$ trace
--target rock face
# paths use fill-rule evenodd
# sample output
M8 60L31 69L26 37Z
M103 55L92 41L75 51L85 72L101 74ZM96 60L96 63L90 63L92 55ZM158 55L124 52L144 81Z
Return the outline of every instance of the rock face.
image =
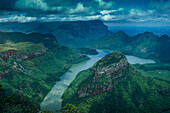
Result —
M81 97L85 97L90 95L94 95L101 94L112 91L113 86L117 85L120 82L126 80L127 76L128 75L124 75L123 73L126 69L128 65L127 59L126 59L122 53L113 53L109 55L108 55L103 59L97 63L95 67L90 69L93 73L91 76L92 76L92 80L90 82L79 89L78 88L77 94L79 98Z
M148 112L152 112L159 113L165 110L169 109L170 103L169 104L170 98L170 94L169 83L149 77L149 76L145 75L137 70L131 65L127 61L126 57L122 53L118 52L114 52L105 56L105 57L100 60L92 67L78 74L73 82L69 86L67 90L64 93L62 97L63 99L62 106L65 106L67 103L75 105L78 109L84 113L125 113Z
M10 50L2 52L0 52L0 58L4 60L5 61L9 61L7 60L13 59L17 61L27 60L31 60L38 57L43 56L44 52L45 54L47 50L45 48L41 50L38 50L34 53L22 54L22 50ZM14 56L15 55L17 56Z
M11 55L19 54L21 51L13 50L7 50L9 51L1 52L0 53L0 57L4 60L6 61L9 60Z

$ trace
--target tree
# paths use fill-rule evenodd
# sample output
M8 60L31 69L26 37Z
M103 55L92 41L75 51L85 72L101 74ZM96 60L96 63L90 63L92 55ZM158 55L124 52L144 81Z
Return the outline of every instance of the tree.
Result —
M78 109L75 105L69 104L68 103L63 107L62 108L60 112L63 113L80 113L80 109L79 111Z

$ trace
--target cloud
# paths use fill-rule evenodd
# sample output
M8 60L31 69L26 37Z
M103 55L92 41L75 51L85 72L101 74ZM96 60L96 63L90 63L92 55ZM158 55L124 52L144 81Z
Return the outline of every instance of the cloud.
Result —
M136 9L132 8L131 10L130 8L129 14L130 12L130 16L142 16L151 15L156 11L154 10L146 10Z
M156 15L155 14L154 10L149 10L137 9L131 8L133 9L128 9L120 8L116 10L104 10L102 11L98 14L85 15L77 14L78 13L85 10L89 10L90 9L85 9L83 5L81 4L80 4L74 9L72 9L70 10L72 14L67 15L53 14L44 14L34 15L27 13L22 13L18 12L8 13L1 12L0 15L4 15L2 16L0 16L0 22L22 22L20 23L36 21L45 22L64 21L68 21L87 20L94 20L98 19L104 21L121 22L119 21L126 22L151 22L149 21L157 22L162 21L166 22L170 22L169 16L165 15L163 16L165 17L160 17Z
M103 0L93 0L86 2L75 2L75 0L56 0L58 1L50 0L18 0L15 4L15 8L22 11L26 11L30 12L35 11L39 11L41 13L48 13L65 14L72 14L77 13L88 14L86 13L91 14L98 13L100 9L101 10L114 9L116 8L116 3L112 1L106 2Z
M1 0L0 7L2 6L2 8L0 8L0 22L26 22L39 21L44 22L63 21L67 21L88 20L94 20L98 19L103 21L122 22L137 22L141 23L148 22L169 22L170 18L170 0L141 0L128 0ZM9 3L10 3L8 7L8 8L4 7L7 7L2 5ZM5 10L9 9L11 10L6 11L2 12L3 7ZM143 7L140 6L143 5Z
M76 7L77 8L68 9L68 12L67 13L71 14L80 13L84 13L93 14L94 13L92 9L89 7L83 7L85 6L81 3L78 3Z
M112 9L116 7L116 3L112 1L106 2L102 0L95 0L93 1L98 3L98 8L103 10L106 9L104 10L108 9Z
M37 17L32 17L21 15L10 15L12 16L4 17L0 17L0 23L7 22L14 22L23 23L28 22L32 22L37 20Z
M148 9L154 9L158 11L160 13L170 13L170 0L158 0L160 1L155 0L151 0L148 6Z
M14 5L17 0L0 0L0 10L12 10Z
M48 6L47 5L44 1L45 0L18 0L15 4L15 8L22 10L28 10L26 11L31 10L46 11L48 10Z

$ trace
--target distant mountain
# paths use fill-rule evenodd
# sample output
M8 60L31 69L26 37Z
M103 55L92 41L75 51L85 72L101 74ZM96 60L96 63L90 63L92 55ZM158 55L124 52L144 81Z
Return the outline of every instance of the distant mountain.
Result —
M137 35L133 37L129 37L127 34L122 31L120 31L113 34L107 35L99 39L88 44L88 47L104 49L111 49L115 51L120 51L126 54L129 54L141 57L146 58L157 60L164 62L170 62L170 54L168 51L170 48L170 37L169 37L166 35L164 35L160 37L150 32L146 32L138 34Z
M30 112L39 111L39 105L47 94L55 84L56 82L60 80L60 76L68 70L73 64L81 62L85 60L89 59L85 54L81 54L72 50L65 46L61 46L57 43L56 39L53 35L49 34L43 34L37 33L27 34L15 32L11 33L0 32L0 112Z
M134 113L145 112L149 113L153 112L155 113L159 113L165 110L169 109L170 103L169 104L170 98L170 92L169 83L159 80L150 77L145 75L137 70L131 65L128 63L126 58L121 52L115 52L107 55L96 63L95 62L94 66L84 71L79 73L75 79L64 93L62 97L63 99L62 106L70 104L76 107L83 113Z
M92 21L83 21L65 22L39 22L21 23L0 23L0 31L9 32L18 32L31 33L35 32L42 33L50 33L54 35L59 43L63 45L71 46L78 46L97 39L100 38L105 35L111 33L108 29L107 26L104 25L102 21L98 20L94 20Z
M130 42L130 38L127 34L122 31L120 31L118 32L113 34L109 34L97 40L90 43L89 46L92 47L103 49L108 49L119 50L125 47L126 47L126 45Z

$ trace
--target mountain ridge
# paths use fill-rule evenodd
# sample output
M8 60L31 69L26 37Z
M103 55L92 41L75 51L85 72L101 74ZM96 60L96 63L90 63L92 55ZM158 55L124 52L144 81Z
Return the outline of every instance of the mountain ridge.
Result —
M169 37L166 35L160 36L160 37L156 35L151 32L146 32L138 34L132 37L130 37L125 33L122 31L118 31L118 32L108 35L105 36L99 39L88 44L87 47L93 48L104 49L110 49L116 51L120 51L124 53L124 54L128 54L141 57L143 58L147 58L155 60L159 62L170 62L169 58L170 54L169 55L168 51L170 48L170 37Z
M95 40L107 34L111 33L106 25L104 25L102 21L98 20L93 20L91 21L82 21L64 22L39 22L21 23L0 23L1 29L0 27L0 31L18 32L30 33L34 32L45 33L50 33L54 35L59 43L63 45L70 46L77 46L88 43L89 42L93 40Z

